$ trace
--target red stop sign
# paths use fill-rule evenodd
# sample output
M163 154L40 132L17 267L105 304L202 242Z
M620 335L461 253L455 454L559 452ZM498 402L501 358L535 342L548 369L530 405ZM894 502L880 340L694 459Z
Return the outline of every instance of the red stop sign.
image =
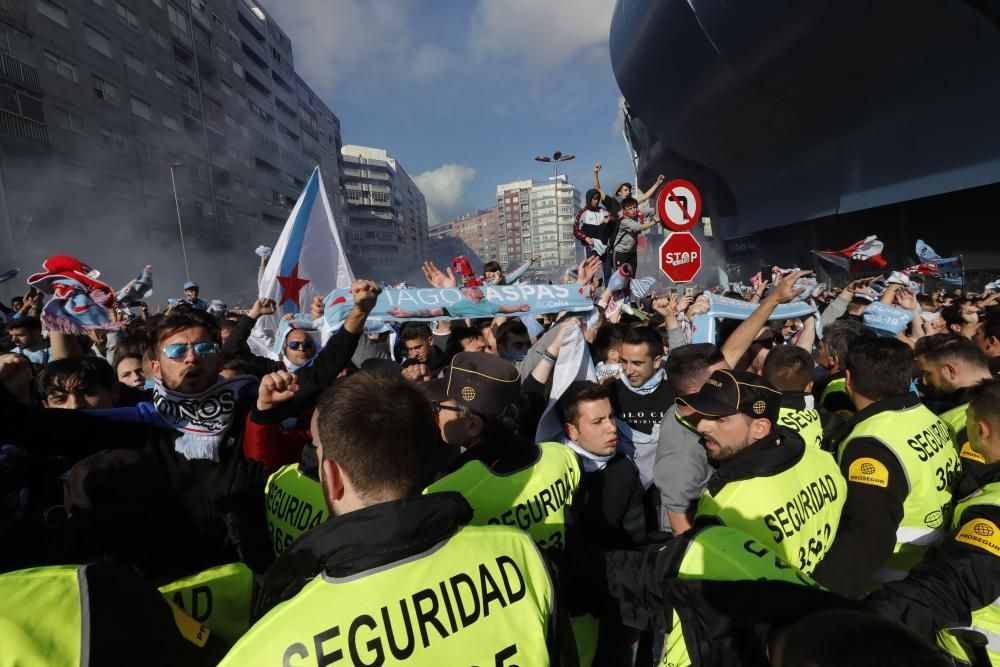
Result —
M691 282L700 269L702 262L702 250L700 245L690 232L675 232L670 234L660 247L660 269L675 283Z

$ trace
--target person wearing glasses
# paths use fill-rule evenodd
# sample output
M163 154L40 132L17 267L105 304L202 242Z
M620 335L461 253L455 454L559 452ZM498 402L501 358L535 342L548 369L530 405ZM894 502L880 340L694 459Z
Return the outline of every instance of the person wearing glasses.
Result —
M515 364L485 352L461 352L454 357L443 378L426 383L443 441L455 449L456 457L443 471L443 476L426 488L426 492L456 491L462 494L473 508L472 525L502 525L515 526L527 532L541 548L561 551L565 545L565 510L580 481L581 467L575 454L562 444L553 442L535 443L532 436L518 432L524 420L524 403L521 396L521 376Z
M243 560L252 570L263 571L274 557L263 513L264 474L258 461L248 461L242 449L248 415L257 402L259 380L251 376L222 377L217 320L203 311L181 307L162 318L148 331L154 399L131 408L77 411L24 407L6 390L0 388L0 408L5 416L3 441L33 451L70 455L77 461L65 480L66 535L79 536L61 555L66 562L110 561L164 581L192 575L211 567ZM380 289L370 281L358 280L351 286L355 304L342 329L298 376L299 394L282 406L288 412L273 411L278 422L303 413L349 362Z

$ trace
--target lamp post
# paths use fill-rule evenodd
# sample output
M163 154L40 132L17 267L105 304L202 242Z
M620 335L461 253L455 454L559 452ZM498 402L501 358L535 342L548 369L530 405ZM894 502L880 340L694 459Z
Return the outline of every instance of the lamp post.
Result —
M183 259L185 268L186 280L190 283L190 276L182 223L181 212L176 188L176 184L174 170L184 165L183 161L171 161L168 165L170 172L175 204Z
M553 164L554 174L553 190L555 205L555 217L556 229L558 230L559 221L558 188L558 164L576 158L571 154L564 154L560 151L555 151L551 156L537 155L534 159L539 162ZM557 259L559 255L558 248L558 240L557 243Z

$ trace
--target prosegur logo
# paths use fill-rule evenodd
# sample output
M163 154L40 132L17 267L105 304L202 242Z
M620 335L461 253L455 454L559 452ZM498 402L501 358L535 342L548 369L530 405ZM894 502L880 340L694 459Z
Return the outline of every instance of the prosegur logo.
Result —
M860 469L863 474L869 475L873 475L876 471L875 465L866 462L861 465Z
M973 529L976 534L985 537L989 537L995 534L995 530L989 525L984 523L980 523L975 525Z
M705 382L710 385L721 388L722 387L722 383L716 380L710 379L709 379Z

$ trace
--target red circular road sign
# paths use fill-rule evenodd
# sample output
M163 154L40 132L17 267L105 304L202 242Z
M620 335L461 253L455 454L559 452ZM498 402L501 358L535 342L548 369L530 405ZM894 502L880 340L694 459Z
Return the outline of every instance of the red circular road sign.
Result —
M660 247L660 269L675 283L691 282L700 269L702 264L702 250L700 245L690 232L675 232L670 234Z
M702 206L701 196L697 189L691 182L681 179L676 179L670 181L662 187L657 197L657 209L661 222L668 228L676 232L685 231L694 226L701 216Z

